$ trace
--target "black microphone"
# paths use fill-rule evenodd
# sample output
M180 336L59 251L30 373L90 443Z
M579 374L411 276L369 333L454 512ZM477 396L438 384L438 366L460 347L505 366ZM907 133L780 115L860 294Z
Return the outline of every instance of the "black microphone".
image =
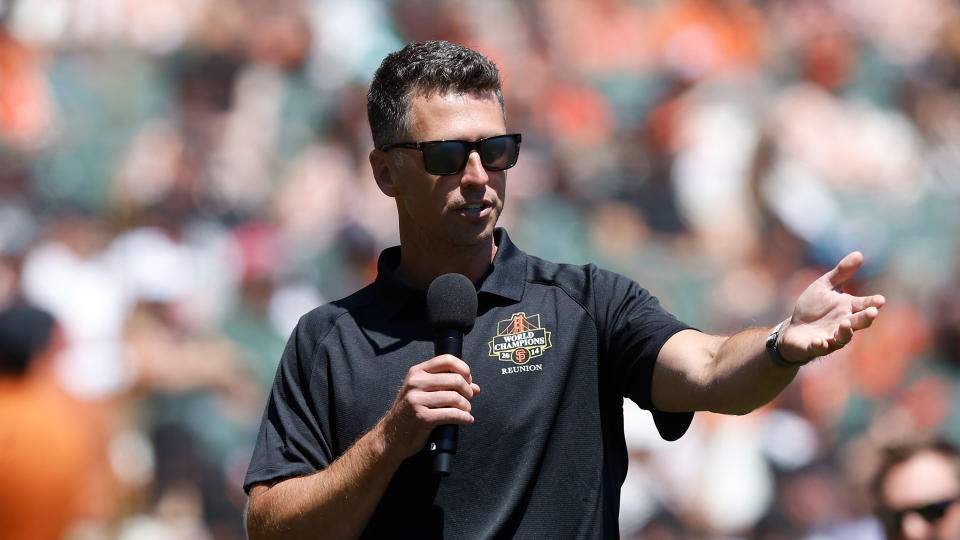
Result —
M434 335L434 355L450 354L461 359L463 335L472 329L476 317L477 305L477 294L473 284L464 274L448 273L435 278L428 288L426 300L429 323ZM433 456L433 472L442 476L450 475L453 454L457 452L458 424L436 426L431 434L428 447Z

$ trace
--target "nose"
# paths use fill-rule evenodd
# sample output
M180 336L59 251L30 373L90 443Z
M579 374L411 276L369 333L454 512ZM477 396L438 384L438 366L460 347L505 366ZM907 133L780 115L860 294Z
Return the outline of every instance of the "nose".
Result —
M461 184L469 184L478 185L487 183L489 179L488 171L483 166L480 157L477 151L473 149L468 156L468 160L461 177Z
M910 540L921 540L933 538L933 527L918 514L914 512L910 512L904 516L902 523L901 532L904 538Z

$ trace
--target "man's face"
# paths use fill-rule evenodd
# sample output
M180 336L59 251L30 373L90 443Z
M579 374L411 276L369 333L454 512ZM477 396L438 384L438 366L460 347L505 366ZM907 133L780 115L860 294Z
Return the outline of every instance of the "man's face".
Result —
M411 234L421 246L432 246L438 249L476 245L489 239L502 210L505 192L506 172L485 170L476 152L471 152L464 170L456 174L439 176L425 172L421 151L413 149L392 149L385 158L392 184L387 192L397 200L401 234L409 238ZM498 99L492 92L484 96L453 94L413 95L409 103L410 132L405 142L419 142L456 139L471 141L507 133Z
M903 512L908 509L916 509L935 503L957 499L960 495L960 480L954 467L948 459L936 452L926 451L917 454L905 462L891 469L884 480L882 496L889 515L899 512L902 518L894 522L899 528L887 527L888 535L893 539L905 539L960 540L960 502L955 502L947 508L945 514L940 518L929 521L922 516L922 512L911 511Z

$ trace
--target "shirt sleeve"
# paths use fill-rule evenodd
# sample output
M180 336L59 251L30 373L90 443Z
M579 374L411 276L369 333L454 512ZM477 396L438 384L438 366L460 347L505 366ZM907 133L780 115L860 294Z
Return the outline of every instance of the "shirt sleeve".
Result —
M244 482L244 488L247 493L254 484L281 480L311 474L330 465L333 459L329 438L329 423L327 419L326 364L322 348L317 346L317 341L311 334L309 326L303 317L289 339L280 362L261 422L252 457Z
M661 306L657 298L629 278L607 271L594 269L594 280L597 303L598 322L604 355L609 362L609 372L622 395L631 399L641 407L651 412L660 435L667 440L675 440L684 434L693 419L693 412L672 413L656 410L651 401L651 390L653 371L659 352L666 341L676 333L692 327L680 321Z

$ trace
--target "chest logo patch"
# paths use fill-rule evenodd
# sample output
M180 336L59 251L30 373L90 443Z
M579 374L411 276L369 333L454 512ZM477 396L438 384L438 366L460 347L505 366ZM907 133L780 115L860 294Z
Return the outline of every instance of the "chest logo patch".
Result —
M499 361L511 362L518 365L526 364L531 360L542 356L545 350L552 347L551 338L552 333L541 326L539 314L528 316L523 312L515 313L509 319L498 321L497 334L488 342L489 348L489 356L496 357Z

